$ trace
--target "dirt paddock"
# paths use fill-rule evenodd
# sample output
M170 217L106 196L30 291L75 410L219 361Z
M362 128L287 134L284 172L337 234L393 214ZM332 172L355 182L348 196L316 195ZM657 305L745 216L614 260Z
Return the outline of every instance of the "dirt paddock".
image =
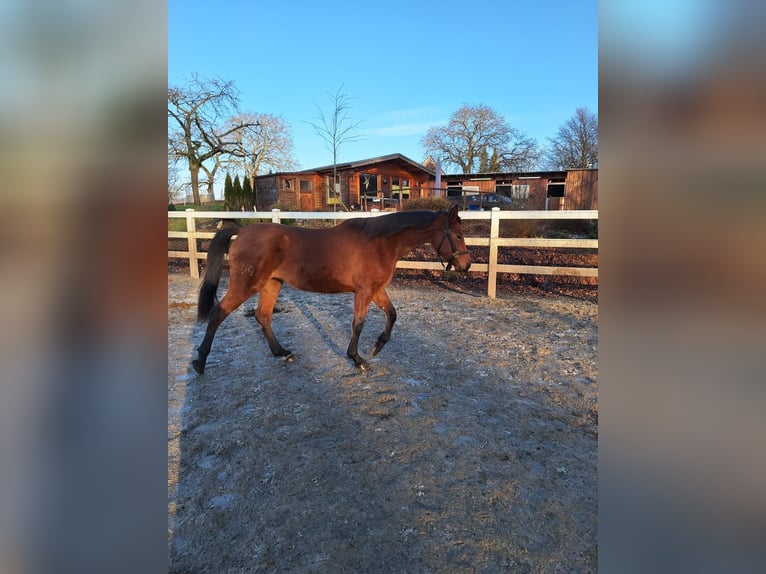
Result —
M175 573L279 573L593 572L597 571L597 303L546 294L512 294L492 300L478 293L433 285L424 289L394 282L388 291L399 315L389 344L371 362L370 372L358 372L345 354L351 330L352 295L317 295L283 287L273 325L281 344L298 355L292 364L272 357L256 322L245 314L254 307L254 298L226 319L217 333L204 375L197 375L189 366L205 327L195 322L198 281L181 274L168 273L168 419L169 571ZM384 324L383 312L372 306L360 340L360 351L366 358Z

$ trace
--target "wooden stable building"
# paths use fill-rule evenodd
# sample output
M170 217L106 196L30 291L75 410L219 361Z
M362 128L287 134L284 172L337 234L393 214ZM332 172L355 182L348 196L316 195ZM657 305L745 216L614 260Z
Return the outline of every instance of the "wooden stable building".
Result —
M336 164L335 169L337 176L333 187L333 165L301 171L283 172L257 176L254 181L256 190L258 210L268 210L274 207L294 211L332 211L338 209L365 210L397 210L408 199L431 196L441 196L460 201L469 196L498 194L512 198L511 209L570 210L598 209L598 168L507 173L459 174L440 174L440 187L436 189L436 173L431 162L420 164L400 154L391 154L375 158Z
M457 174L446 174L441 176L441 186L446 188L447 195L456 199L473 195L501 194L511 198L515 209L560 210L598 210L598 168L572 169L556 171L541 171L509 173Z
M370 159L336 164L335 169L337 175L336 186L333 187L333 165L302 171L286 172L257 176L255 180L258 210L268 210L275 206L286 210L309 211L331 211L339 209L369 210L373 208L395 210L405 201L412 198L434 195L435 174L433 170L400 154L392 154Z

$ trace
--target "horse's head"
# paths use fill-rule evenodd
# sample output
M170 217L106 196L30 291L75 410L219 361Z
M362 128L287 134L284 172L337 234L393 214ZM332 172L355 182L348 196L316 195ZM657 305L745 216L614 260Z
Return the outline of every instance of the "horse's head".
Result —
M446 269L449 270L453 265L457 271L468 271L471 264L471 258L464 239L461 221L458 215L458 205L456 204L443 214L444 218L444 225L439 228L436 235L436 240L431 244L436 246L436 250L440 258L446 262Z

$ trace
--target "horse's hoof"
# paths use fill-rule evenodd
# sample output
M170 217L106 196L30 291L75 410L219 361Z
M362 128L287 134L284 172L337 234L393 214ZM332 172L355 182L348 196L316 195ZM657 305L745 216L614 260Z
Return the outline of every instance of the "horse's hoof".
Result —
M205 366L205 365L198 360L197 361L196 359L192 361L192 365L195 371L199 374L203 374Z
M284 356L284 361L287 363L293 362L295 361L297 357L292 353L287 354L289 355Z
M364 372L369 371L371 367L370 366L366 361L361 361L356 364L356 366L360 371Z

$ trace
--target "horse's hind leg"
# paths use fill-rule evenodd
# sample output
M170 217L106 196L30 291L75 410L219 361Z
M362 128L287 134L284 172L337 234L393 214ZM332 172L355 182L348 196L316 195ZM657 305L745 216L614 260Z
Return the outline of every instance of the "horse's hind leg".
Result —
M378 307L383 310L386 316L386 324L384 330L377 339L372 351L373 356L377 355L387 342L389 341L392 329L397 317L396 309L391 302L385 290L383 288L374 295L373 300Z
M203 374L207 358L209 354L216 331L225 318L245 301L250 296L241 294L236 291L233 294L231 287L221 301L213 307L210 313L208 324L204 338L198 349L198 358L192 361L192 365L197 373Z
M368 362L358 354L358 341L363 328L365 319L370 302L370 297L357 292L354 301L354 313L352 325L352 336L347 351L347 355L354 360L356 367L365 372L370 369Z
M271 326L273 312L282 284L281 280L271 279L260 289L258 305L255 312L255 317L260 326L263 333L274 356L281 357L285 357L285 361L293 361L295 357L290 350L284 349L279 343L274 334Z

